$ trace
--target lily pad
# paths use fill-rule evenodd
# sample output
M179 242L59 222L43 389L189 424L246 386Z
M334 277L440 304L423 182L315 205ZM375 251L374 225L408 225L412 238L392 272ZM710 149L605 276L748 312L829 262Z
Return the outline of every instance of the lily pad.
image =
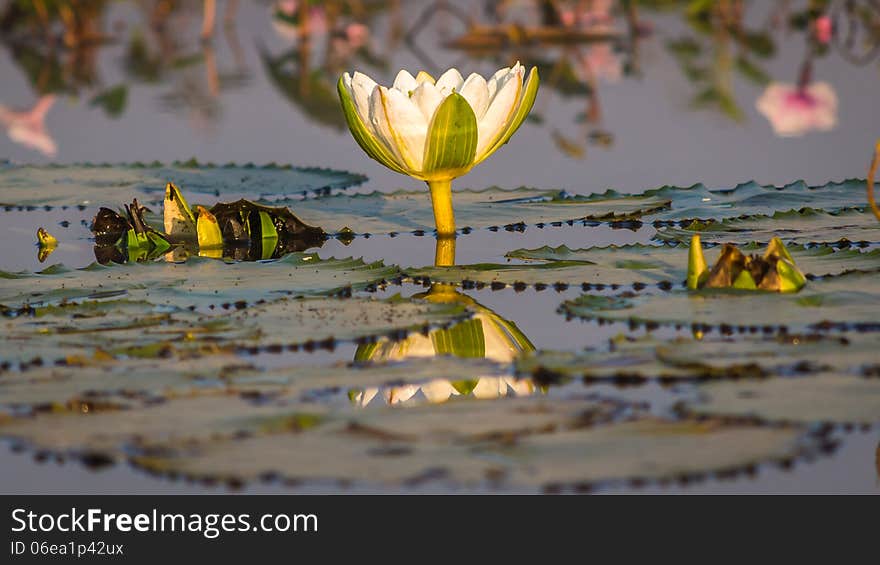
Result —
M841 423L874 424L880 423L880 380L840 374L822 374L814 376L796 379L774 379L746 384L714 383L701 387L701 399L684 407L687 412L725 416L752 417L763 421L809 423L826 422Z
M183 449L134 458L134 463L151 471L239 482L274 476L290 480L334 480L394 484L414 484L433 479L469 485L497 480L506 473L505 467L480 454L481 446L535 433L551 433L556 429L612 418L618 406L600 402L541 399L507 399L494 401L459 401L437 406L428 406L360 412L300 433L270 434L234 441L203 442Z
M516 373L522 376L534 376L541 382L554 382L561 379L582 378L587 383L608 382L626 385L639 384L655 380L663 383L681 381L709 381L719 379L764 378L772 376L799 375L830 370L858 372L872 371L880 344L875 334L852 334L846 337L818 335L745 336L734 339L717 337L700 339L686 338L662 340L649 336L637 338L619 338L611 341L609 349L578 352L562 351L543 351L524 357L517 362Z
M338 294L343 291L365 289L395 277L399 272L397 267L384 265L381 261L366 263L360 259L322 259L316 254L292 253L276 261L228 263L207 258L192 257L182 263L169 262L131 263L123 265L107 265L93 264L85 268L72 270L57 264L38 273L12 273L0 271L3 282L0 292L0 303L10 307L53 304L63 300L81 300L100 295L123 295L132 300L147 300L153 303L181 307L196 306L200 308L232 302L266 300L284 296L294 297Z
M610 481L675 479L705 476L713 472L730 473L751 468L758 464L776 461L785 461L815 450L814 440L796 428L776 428L756 426L731 426L712 420L701 422L686 421L674 422L645 417L635 421L550 434L530 435L512 443L488 450L489 454L515 468L510 480L515 483L540 485L552 489L568 485L576 487L601 485Z
M523 188L512 190L491 188L483 190L457 190L452 193L457 224L463 229L495 228L500 229L521 230L528 226L562 225L569 222L590 221L609 223L636 220L643 214L668 206L668 200L651 197L639 198L601 194L587 196L569 195L560 191ZM324 227L329 233L347 228L359 234L376 234L421 231L429 231L435 226L429 192L425 190L387 193L375 192L364 194L338 194L293 202L277 202L291 207L295 213L308 223Z
M470 359L442 356L425 363L423 359L389 363L338 363L330 366L300 364L264 370L227 353L185 358L120 359L72 357L62 366L41 367L22 372L6 372L0 380L0 407L27 414L34 410L75 410L84 405L95 405L105 408L135 407L172 398L204 395L238 393L319 397L333 391L345 391L352 405L364 406L372 401L394 404L416 400L424 402L442 402L466 393L476 395L480 383L485 381L483 388L499 389L498 382L506 382L516 391L535 391L527 379L514 379L508 366L481 359ZM475 383L469 391L462 390L462 383Z
M763 331L768 333L837 330L880 331L876 313L880 305L880 288L877 284L878 273L849 273L838 277L812 281L797 294L783 294L749 291L721 290L681 291L662 294L631 296L608 296L584 295L561 305L561 311L569 316L606 321L628 322L632 325L691 327L701 331L719 330L723 333Z
M188 193L199 193L227 199L237 196L273 198L295 194L320 193L335 189L347 188L364 182L366 177L351 173L324 169L269 165L264 166L244 165L213 166L190 162L169 165L154 164L106 165L12 165L0 166L0 184L3 188L0 206L67 206L104 205L138 198L143 204L161 205L166 183L173 182Z
M686 279L688 259L687 250L677 247L635 244L572 250L565 246L517 250L507 253L507 257L531 262L502 264L489 263L442 267L426 267L406 270L406 275L415 278L427 278L434 282L453 283L478 283L496 287L543 284L566 287L574 285L615 287L625 285L659 285L667 290L682 283ZM880 271L880 249L862 253L857 250L837 250L829 246L789 246L789 250L797 265L808 274L815 276L837 275L851 270L868 271ZM754 243L741 247L744 253L762 253L766 246ZM707 251L707 259L713 259L717 252Z
M149 407L127 410L85 411L78 413L38 414L33 417L9 420L0 427L0 435L58 453L89 453L100 452L110 459L121 456L124 452L152 446L235 437L243 435L297 429L297 424L315 425L325 410L319 405L305 405L288 398L279 398L269 402L254 402L234 394L223 394L197 397L153 404Z
M50 316L35 308L34 316L22 315L1 319L5 338L0 349L0 363L40 366L66 362L70 357L92 359L97 351L111 357L146 357L209 354L242 350L258 352L263 349L279 352L286 348L334 347L338 341L355 340L368 341L382 337L404 336L410 331L427 331L431 326L451 324L469 317L471 313L462 305L419 302L394 297L386 300L356 299L281 299L240 309L228 304L228 308L216 308L210 315L183 309L154 308L150 303L121 301L103 310L93 318L70 318L74 313L85 308L93 309L92 302L60 308Z
M650 219L655 222L676 221L687 219L715 220L796 210L807 207L833 212L849 207L863 207L867 205L864 179L848 179L841 182L833 182L812 187L803 181L798 181L782 186L762 185L753 181L740 184L732 188L709 188L702 184L696 184L689 187L666 186L644 192L633 196L666 199L671 201L671 207L651 214Z
M809 208L801 210L776 213L772 215L760 215L732 218L720 221L692 222L686 228L670 227L659 227L655 238L660 241L687 244L695 233L699 234L704 243L746 243L754 241L768 241L775 236L786 242L806 244L815 243L834 243L844 247L853 244L880 244L880 223L871 213L862 210L848 209L833 213Z

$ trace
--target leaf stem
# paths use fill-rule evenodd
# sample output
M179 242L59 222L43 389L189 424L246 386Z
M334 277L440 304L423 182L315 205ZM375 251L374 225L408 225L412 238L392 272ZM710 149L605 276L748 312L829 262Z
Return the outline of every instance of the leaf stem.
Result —
M430 189L436 228L438 237L454 237L455 233L455 221L452 203L451 180L426 181Z

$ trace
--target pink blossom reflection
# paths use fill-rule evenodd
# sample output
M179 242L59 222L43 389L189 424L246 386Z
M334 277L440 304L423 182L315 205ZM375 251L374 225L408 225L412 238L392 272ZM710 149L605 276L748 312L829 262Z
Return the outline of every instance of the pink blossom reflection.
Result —
M40 98L31 109L24 111L15 111L0 104L0 121L7 130L7 134L13 142L38 151L48 157L54 157L57 152L57 145L47 130L45 124L45 118L55 99L53 95L47 95Z
M803 87L782 83L771 83L757 101L756 107L769 121L776 135L782 137L799 137L811 131L831 131L837 124L838 99L833 87L825 82L817 82Z

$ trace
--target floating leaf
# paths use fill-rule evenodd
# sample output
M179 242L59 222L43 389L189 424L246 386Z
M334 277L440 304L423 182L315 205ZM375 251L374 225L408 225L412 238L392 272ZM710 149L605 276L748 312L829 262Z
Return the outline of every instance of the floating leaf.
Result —
M399 298L383 300L359 299L314 299L281 299L252 306L228 303L218 304L211 315L183 309L157 308L146 302L118 301L108 304L89 302L83 304L34 310L34 316L22 315L0 319L5 338L0 348L0 361L42 366L63 362L72 356L90 358L99 350L111 356L134 357L150 357L265 349L280 352L287 348L334 347L338 341L361 339L367 341L389 336L404 336L411 331L428 331L432 325L447 325L467 318L471 314L461 305L407 301Z
M92 205L138 198L150 205L160 205L167 182L172 182L187 192L229 197L249 195L253 197L273 197L302 193L326 192L331 189L348 188L364 181L365 177L347 172L310 168L298 168L269 165L260 167L251 165L216 166L187 162L165 166L157 163L146 165L98 165L0 166L0 183L3 187L0 205L11 206L67 206Z
M709 188L702 184L685 187L665 186L638 194L633 198L657 198L671 201L671 206L650 215L650 221L668 222L693 219L716 220L799 210L805 207L834 212L853 206L862 207L866 205L865 192L865 181L861 179L850 179L840 182L832 182L818 186L810 186L801 180L782 186L762 185L752 181L740 184L732 188ZM752 238L764 242L770 238Z
M686 228L660 227L655 238L664 242L688 243L694 234L699 234L704 243L726 243L741 244L756 241L768 241L774 237L778 237L784 241L805 244L817 242L822 243L862 243L880 243L880 225L870 212L849 209L836 213L831 213L810 209L804 209L799 211L779 212L771 216L763 215L733 218L721 221L697 222L690 223Z
M637 198L616 194L599 194L587 196L568 195L560 191L523 188L512 190L491 188L483 190L455 190L453 196L457 225L474 229L494 227L515 230L534 225L562 225L570 221L623 222L639 218L644 213L667 206L668 200L653 197ZM339 194L289 203L304 221L321 226L331 232L338 232L347 227L360 234L367 233L376 234L430 229L434 222L428 190L408 192L353 194Z
M648 418L635 421L550 434L531 435L511 444L494 448L486 453L515 467L510 480L515 484L533 484L555 489L567 485L589 488L609 481L689 478L716 472L734 473L764 462L788 460L815 450L814 441L796 429L752 426L730 426L717 421L694 422L690 421L674 422Z
M232 263L192 257L182 263L163 262L142 264L108 265L93 264L82 269L72 270L58 264L37 273L11 273L1 271L0 303L10 307L50 304L63 300L85 299L101 295L124 294L132 300L144 299L154 303L178 307L218 305L229 302L267 300L282 296L308 296L337 294L348 289L359 290L391 279L399 274L397 267L384 265L381 261L366 263L360 259L320 259L317 254L292 253L276 261L257 263Z
M853 334L845 337L808 335L744 336L734 339L708 336L702 339L682 338L662 340L651 337L613 339L609 349L578 352L564 351L542 351L518 360L516 373L522 376L534 376L542 382L579 378L589 383L606 381L621 384L638 384L654 380L658 381L734 379L807 374L830 370L858 372L872 371L876 359L876 352L880 342L874 334Z
M687 404L685 410L689 412L724 416L753 417L765 421L811 423L822 422L875 424L880 422L880 380L840 374L823 374L797 379L773 379L745 384L713 383L700 388L701 400Z
M561 310L568 315L588 319L627 322L631 324L664 325L695 328L702 331L718 329L724 333L737 331L796 332L808 330L849 329L872 331L880 330L876 315L880 302L880 287L876 284L877 274L851 273L834 278L810 281L799 294L760 293L722 289L621 297L586 295L563 304Z
M545 246L537 249L522 249L506 253L508 258L532 261L524 264L501 264L489 263L442 267L427 267L405 270L409 277L425 277L435 282L452 283L477 283L508 286L544 284L549 285L567 285L608 286L658 284L668 289L685 281L688 259L687 250L677 247L634 244L632 245L600 247L573 250L564 245L554 248ZM828 246L789 246L790 255L800 268L814 276L835 275L851 270L880 271L880 249L862 253L857 250L837 250ZM767 246L752 243L741 247L744 253L763 253ZM705 253L711 260L718 252L710 250Z

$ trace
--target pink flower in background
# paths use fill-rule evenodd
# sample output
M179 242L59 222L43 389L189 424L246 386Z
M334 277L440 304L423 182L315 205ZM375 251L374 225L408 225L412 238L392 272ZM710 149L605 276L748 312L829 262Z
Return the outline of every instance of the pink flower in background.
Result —
M836 94L832 86L825 82L819 82L800 88L791 84L771 83L756 102L756 107L769 121L776 135L782 137L797 137L811 131L830 131L836 126L838 102Z
M814 29L815 36L818 42L826 46L831 41L833 32L833 24L829 15L823 15L815 20Z
M26 147L36 150L49 157L54 157L58 151L53 139L46 129L45 122L46 115L54 103L55 98L51 94L40 98L29 111L13 111L0 104L0 122L7 128L7 132L11 140Z

